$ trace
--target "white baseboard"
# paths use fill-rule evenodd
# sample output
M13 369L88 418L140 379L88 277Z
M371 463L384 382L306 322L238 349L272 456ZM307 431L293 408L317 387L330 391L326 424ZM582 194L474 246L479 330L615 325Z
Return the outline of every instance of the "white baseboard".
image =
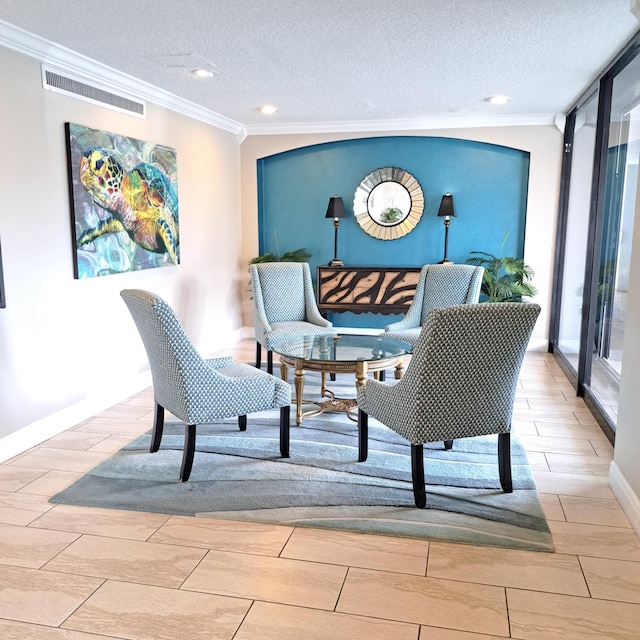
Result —
M137 375L123 383L115 384L103 392L88 398L47 416L0 439L0 463L9 459L84 421L142 391L152 385L150 370ZM248 328L231 331L227 339L222 339L220 348L241 339ZM252 337L254 329L250 328Z
M640 535L640 499L635 493L620 470L615 461L612 461L609 470L609 478L608 476L609 485L620 504L635 531Z
M85 399L26 426L0 439L0 462L3 462L27 450L117 404L151 386L151 376L149 370L130 380L124 385L109 389L104 393Z

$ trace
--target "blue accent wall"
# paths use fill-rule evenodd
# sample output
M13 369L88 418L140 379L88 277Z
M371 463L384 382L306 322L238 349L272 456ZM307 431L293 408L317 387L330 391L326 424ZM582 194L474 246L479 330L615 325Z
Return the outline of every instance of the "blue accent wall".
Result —
M339 221L338 258L348 266L420 266L443 259L444 225L437 213L442 195L449 191L453 196L456 217L452 219L449 231L448 259L462 264L473 250L498 254L505 235L509 234L502 254L523 258L530 157L528 152L498 145L443 137L391 136L345 140L304 147L260 159L257 165L259 245L260 253L270 252L278 255L304 246L312 255L310 265L315 280L315 267L330 263L334 254L334 221L325 218L329 198L335 193L343 198L348 217ZM383 166L397 166L411 173L421 185L426 200L421 220L412 232L397 240L381 240L365 234L353 215L353 199L358 185L368 173ZM340 313L329 316L336 326L381 328L402 316Z

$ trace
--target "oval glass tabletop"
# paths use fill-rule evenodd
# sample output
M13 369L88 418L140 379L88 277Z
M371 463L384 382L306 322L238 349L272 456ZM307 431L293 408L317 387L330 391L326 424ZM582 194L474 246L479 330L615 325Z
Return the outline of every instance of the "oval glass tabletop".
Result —
M391 358L411 353L412 346L404 341L384 336L344 334L345 335L329 336L324 335L303 337L284 343L274 349L278 354L292 359L301 358L307 361L336 362L374 361L387 358Z

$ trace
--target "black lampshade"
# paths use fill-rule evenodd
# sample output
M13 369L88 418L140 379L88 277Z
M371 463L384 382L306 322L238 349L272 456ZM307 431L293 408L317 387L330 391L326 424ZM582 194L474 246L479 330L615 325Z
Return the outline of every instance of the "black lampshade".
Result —
M448 216L451 217L455 217L453 202L453 198L450 193L446 193L442 198L438 212L437 217L444 217Z
M347 218L346 212L344 206L343 199L337 195L333 195L330 199L325 218Z

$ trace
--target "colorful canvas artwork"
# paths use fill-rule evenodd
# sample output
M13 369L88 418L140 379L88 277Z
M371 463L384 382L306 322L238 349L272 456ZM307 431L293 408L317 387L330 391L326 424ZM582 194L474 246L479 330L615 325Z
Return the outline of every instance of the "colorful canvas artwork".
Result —
M176 151L168 147L72 123L66 123L74 256L74 275L80 279L180 264Z

